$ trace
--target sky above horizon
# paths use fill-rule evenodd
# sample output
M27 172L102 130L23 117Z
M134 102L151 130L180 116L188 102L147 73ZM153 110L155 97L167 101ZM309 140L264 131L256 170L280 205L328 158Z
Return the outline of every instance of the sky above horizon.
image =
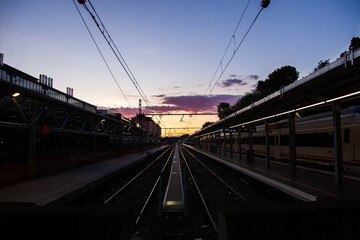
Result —
M248 1L230 0L185 0L179 1L149 0L91 0L93 5L111 36L152 105L154 110L159 113L196 113L230 40L232 41L221 65L224 67L260 9L260 0L252 0L234 37L234 30ZM44 74L54 78L54 87L64 92L67 86L73 88L75 97L100 107L118 109L126 116L134 115L138 108L139 95L89 15L75 0L82 14L121 88L127 97L131 105L124 98L103 61L77 11L72 0L63 1L25 0L12 1L0 0L0 52L5 54L5 63L33 76ZM211 86L215 88L200 111L210 113L216 112L216 106L223 101L233 104L244 94L256 87L257 80L265 80L272 71L286 65L295 66L302 78L313 71L319 61L328 59L332 62L348 47L352 38L360 35L360 0L334 0L300 1L272 0L268 8L263 10L226 70L220 78L218 70ZM183 116L163 116L160 121L163 128L183 128L172 134L192 133L185 127L201 127L205 121L217 121L217 116ZM145 104L143 101L144 110L148 111ZM157 123L161 119L154 119Z

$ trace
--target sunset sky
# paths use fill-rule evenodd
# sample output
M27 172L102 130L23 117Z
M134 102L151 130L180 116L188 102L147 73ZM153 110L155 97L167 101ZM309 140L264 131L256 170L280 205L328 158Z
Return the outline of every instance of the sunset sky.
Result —
M248 1L226 0L92 0L92 3L115 43L157 113L194 113L199 112L216 113L216 106L223 101L233 104L245 93L254 89L258 80L263 80L275 69L285 65L295 66L302 77L310 74L320 60L336 60L343 51L348 49L352 37L360 35L360 0L304 0L300 1L272 0L269 7L263 10L218 83L214 85L219 75L219 70L211 85L214 89L202 108L197 108L203 98L230 40L232 41L223 61L224 67L260 9L260 0L252 0L235 35L233 33ZM0 52L5 54L5 63L36 77L41 73L54 78L54 87L65 92L67 87L73 88L75 97L100 107L119 109L126 116L134 115L138 108L139 94L117 60L87 11L77 4L122 90L127 97L131 105L125 100L109 72L93 42L72 0L53 1L37 0L30 1L22 0L13 1L0 0ZM160 121L163 128L185 128L166 132L172 135L190 133L195 129L187 130L186 127L201 127L205 121L217 121L217 116L191 116L165 116L153 120ZM144 112L150 111L143 101Z

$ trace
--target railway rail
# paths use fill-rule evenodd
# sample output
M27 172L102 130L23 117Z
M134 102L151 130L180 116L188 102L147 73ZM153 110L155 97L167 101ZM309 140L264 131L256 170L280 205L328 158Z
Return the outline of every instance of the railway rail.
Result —
M179 144L178 156L174 157L175 145L169 147L155 158L147 160L130 168L95 191L89 192L71 204L84 205L93 203L117 206L130 203L134 205L134 224L136 231L133 239L147 239L150 233L154 237L164 237L169 231L172 222L180 220L182 225L174 225L175 227L180 226L179 235L184 239L200 238L205 239L215 239L218 230L217 223L218 219L217 215L218 208L223 204L237 204L249 201L269 201L273 202L286 201L292 201L292 197L281 196L272 189L262 185L232 169L214 161L186 147ZM182 176L182 189L184 198L183 202L184 210L173 218L163 210L163 204L169 185L169 180L171 173L170 162L179 161L181 168L179 172Z
M260 184L249 178L244 176L232 169L217 163L198 153L194 152L183 146L182 145L181 150L182 158L186 167L186 171L189 177L187 185L194 185L193 189L199 197L200 201L205 213L202 213L202 217L206 218L208 223L211 227L211 234L214 238L217 231L217 210L220 204L231 204L236 202L259 201L280 202L295 201L292 198ZM188 202L189 214L191 214L191 204L195 204L192 202ZM187 196L192 195L188 188ZM197 218L194 216L190 218Z

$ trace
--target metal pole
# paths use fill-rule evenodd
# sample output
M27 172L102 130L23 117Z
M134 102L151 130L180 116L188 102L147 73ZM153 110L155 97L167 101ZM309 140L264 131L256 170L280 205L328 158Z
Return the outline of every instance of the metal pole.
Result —
M226 158L226 144L227 146L226 139L226 134L224 130L223 129L224 137L224 155Z
M219 130L218 137L218 154L221 155L221 133Z
M183 171L183 188L184 204L184 213L186 216L188 212L187 211L187 198L186 191L187 193L186 188L186 182L187 178L186 175L186 171Z
M248 142L249 146L248 161L249 162L253 163L254 161L253 146L252 130L252 127L249 123L248 127L248 131L249 143Z
M36 100L37 99L33 98L33 116L31 120L31 126L29 134L29 140L28 145L29 143L28 158L28 165L27 174L29 179L32 179L36 177L37 176L37 172L36 153L36 133L35 129L36 123Z
M97 138L95 134L93 136L93 148L95 161L99 160L98 159L97 152Z
M209 151L209 135L206 135L206 150Z
M242 126L238 127L238 146L239 152L238 150L239 154L239 161L243 160L242 159L242 155L241 142L242 141L241 137L242 127L240 127Z
M341 129L341 121L340 110L340 106L339 102L335 102L332 106L333 118L333 126L334 146L334 157L335 163L334 161L335 171L335 187L339 187L343 186L343 169L342 150Z
M233 147L232 143L233 139L232 137L232 133L230 131L229 136L230 140L229 138L230 142L230 158L234 157L233 156Z
M296 139L295 120L295 114L294 112L289 114L289 144L290 160L289 158L290 164L290 175L296 175Z
M140 138L139 145L140 149L139 149L141 154L143 154L143 127L143 121L142 116L143 118L142 111L141 99L139 99L139 118L140 132L139 136Z
M269 123L267 119L265 122L265 137L266 153L266 168L270 168L270 146L269 129Z
M158 199L159 199L158 204L158 216L161 216L162 214L162 192L163 176L161 169L160 171L159 187L159 189L158 194L159 192Z

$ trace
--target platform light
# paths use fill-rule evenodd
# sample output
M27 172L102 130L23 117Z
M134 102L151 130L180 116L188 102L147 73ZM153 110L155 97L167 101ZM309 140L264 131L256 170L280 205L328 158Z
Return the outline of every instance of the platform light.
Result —
M325 101L327 102L332 102L340 100L346 98L356 95L360 94L360 91L356 91L358 92L355 92L345 95L335 98Z
M16 97L20 96L20 93L16 92L17 93L12 94L12 97Z
M351 97L358 95L360 95L360 91L356 91L358 92L355 92L338 97L327 100L322 101L314 104L312 104L299 108L288 111L283 112L257 119L247 122L245 122L231 126L229 126L229 128L242 127L244 127L244 125L250 124L261 121L277 117L285 115L291 113L295 113L295 114L298 118L301 117L298 113L298 111L309 109L314 107L322 105L331 103L332 102L337 101ZM209 133L201 134L200 133L199 137L214 133L221 131L222 130L216 130Z

